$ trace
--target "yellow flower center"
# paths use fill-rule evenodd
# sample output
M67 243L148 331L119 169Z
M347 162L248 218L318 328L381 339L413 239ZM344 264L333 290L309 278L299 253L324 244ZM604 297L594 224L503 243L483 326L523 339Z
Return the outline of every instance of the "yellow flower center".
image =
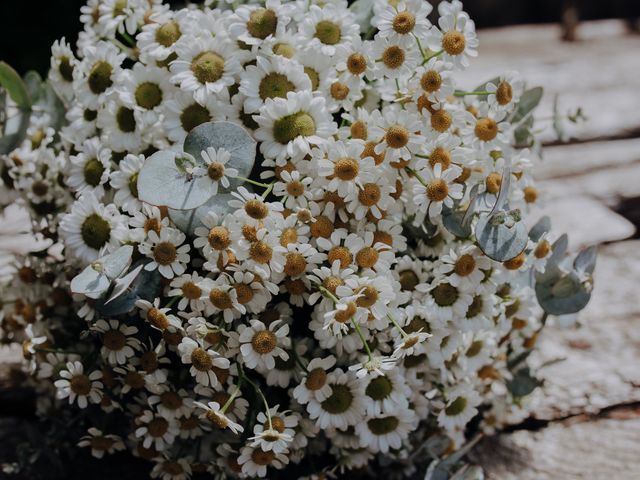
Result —
M428 183L426 190L427 197L432 201L440 202L446 199L448 195L449 189L446 181L440 178L437 178Z
M155 261L160 265L169 265L175 261L177 257L177 251L175 246L170 242L163 241L158 243L153 250L153 256Z
M495 139L498 133L498 126L494 119L488 118L482 118L477 121L474 130L476 137L483 141L488 142Z
M394 31L400 34L407 34L411 32L414 28L416 23L416 19L414 15L410 12L404 11L396 15L393 20L393 27Z
M192 61L191 68L192 71L197 80L202 84L216 82L224 75L225 61L221 56L214 52L209 51L198 54Z
M464 36L461 32L455 31L449 31L444 34L442 40L442 46L444 51L448 54L454 56L459 55L465 51L466 41Z
M269 330L262 330L255 333L253 337L251 342L253 350L260 354L267 354L271 352L276 348L277 344L277 338L275 334Z
M464 254L458 258L456 262L454 267L454 271L457 275L462 276L467 276L471 274L474 270L476 266L476 262L473 256L469 254Z
M396 69L400 67L404 64L405 58L405 51L399 46L395 45L386 48L382 54L382 58L383 62L387 68L392 69Z

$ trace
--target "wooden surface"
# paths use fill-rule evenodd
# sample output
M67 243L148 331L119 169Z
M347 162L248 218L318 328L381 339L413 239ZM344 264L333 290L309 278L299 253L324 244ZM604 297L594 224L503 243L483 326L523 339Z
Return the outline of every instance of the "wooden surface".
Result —
M531 359L538 364L563 359L542 369L546 396L534 407L532 418L515 427L515 431L483 440L472 454L472 460L483 466L489 480L541 480L550 479L628 480L640 478L640 240L634 240L635 225L613 211L622 203L628 217L640 217L640 36L628 34L620 21L606 21L582 24L577 35L583 40L573 43L561 43L556 26L528 26L480 32L480 55L468 74L470 78L488 78L505 70L518 70L534 85L543 84L547 93L539 115L544 118L552 111L553 95L559 94L561 111L582 106L590 121L570 127L570 144L556 145L551 133L542 135L545 142L554 144L545 148L543 165L536 174L545 204L533 217L545 213L551 215L555 232L569 232L572 248L603 242L595 274L595 291L591 302L582 313L578 329L547 328L539 341L539 350Z

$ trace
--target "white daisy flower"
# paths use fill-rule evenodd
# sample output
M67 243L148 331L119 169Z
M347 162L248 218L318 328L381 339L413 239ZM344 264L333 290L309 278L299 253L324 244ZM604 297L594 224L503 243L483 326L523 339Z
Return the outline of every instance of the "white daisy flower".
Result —
M191 245L187 244L182 245L186 237L182 232L176 229L168 228L163 228L158 235L154 229L149 231L145 240L138 246L139 252L151 259L144 267L146 271L152 271L157 269L163 277L170 279L177 275L183 274L190 258L188 253Z
M106 249L108 253L113 251L122 244L119 239L124 235L126 228L123 217L119 214L116 206L112 204L106 206L99 203L95 195L88 193L81 196L71 207L71 211L62 217L60 224L60 231L70 255L80 259L84 262L88 263L96 259Z
M111 434L105 434L100 430L94 427L90 427L87 432L88 434L82 437L78 443L78 446L83 447L90 447L92 456L101 460L105 454L112 454L118 451L122 451L126 448L122 438L117 435Z
M221 356L215 351L211 349L205 349L194 340L188 337L184 337L178 347L182 362L186 364L191 364L190 373L200 385L216 387L220 383L216 372L220 370L227 370L229 367L229 360Z
M374 452L388 453L392 449L396 450L401 448L404 440L408 438L409 434L417 428L419 420L414 410L407 408L398 408L396 411L378 414L372 417L368 416L363 422L359 422L355 427L357 433L359 437L362 447L367 448Z
M92 138L84 143L82 151L76 155L70 157L70 163L69 176L66 182L72 189L80 194L89 193L94 194L96 198L101 199L104 194L104 185L109 178L111 163L111 151L107 148L105 148L98 138Z
M128 362L128 359L134 356L136 351L140 349L141 343L135 336L138 332L138 328L134 326L121 323L117 320L112 319L108 320L98 320L90 329L102 334L102 341L101 354L111 365L122 365Z
M312 93L308 91L300 92L288 92L286 98L267 99L259 114L253 117L259 126L255 133L255 138L261 142L261 152L267 157L282 161L287 157L297 158L309 154L311 145L320 145L336 132L336 126L325 106L325 100L321 97L313 97Z
M291 4L282 4L280 0L267 0L264 7L256 5L239 5L229 20L229 34L236 40L242 42L247 45L260 45L264 40L276 35L280 32L284 31L291 19L291 16L295 7Z
M452 285L468 292L474 291L476 286L483 280L485 275L483 271L489 270L492 266L491 260L483 254L481 250L474 245L468 245L461 248L457 251L451 249L448 255L441 257L440 264L437 268L438 273L442 275L447 275L447 281Z
M154 448L160 451L173 444L179 432L178 422L174 419L168 419L150 410L143 410L145 411L134 420L137 427L135 430L135 436L142 439L142 444L144 448Z
M453 63L459 71L469 66L469 58L478 56L477 48L479 44L475 30L475 24L465 12L451 12L440 17L438 21L439 28L433 27L426 40L429 48L435 52L442 52L442 58L446 61Z
M166 134L169 139L174 142L182 142L188 133L194 128L199 125L211 121L222 121L233 116L233 108L230 102L227 89L221 91L216 95L207 95L204 102L200 103L195 100L192 92L188 91L178 91L164 103L164 115L163 126L166 130Z
M429 32L431 24L427 17L433 9L430 3L419 0L406 0L399 3L395 6L389 5L378 17L377 26L379 31L378 36L389 39L394 42L399 42L409 47L413 45L417 38L424 38Z
M295 434L295 429L298 425L298 419L297 415L291 412L278 412L279 405L270 408L268 415L263 412L259 412L256 419L257 421L253 429L254 436L249 438L251 448L259 446L264 451L272 451L277 454L280 453L286 453L292 441Z
M76 402L80 408L86 408L89 402L96 404L100 403L102 396L103 383L99 381L102 377L102 372L99 370L95 370L88 375L84 373L84 366L78 361L75 361L66 363L66 368L60 371L59 375L61 378L53 383L57 389L57 398L62 399L69 398L69 404Z
M328 374L326 383L331 387L331 393L325 399L320 401L312 397L307 405L307 410L311 419L316 421L316 425L323 429L331 427L345 429L351 426L355 426L363 421L363 414L365 406L363 385L358 379L339 368Z
M482 401L479 394L475 391L471 385L462 383L456 386L446 392L446 402L445 406L438 415L438 423L447 430L462 429L478 412L476 407L480 405Z
M74 79L74 84L73 88L76 93L76 99L86 108L96 110L102 105L113 90L115 78L121 70L121 65L126 57L113 44L101 41L93 45L85 47L82 52L83 59L73 71Z
M119 76L115 90L123 102L133 109L137 120L144 126L152 126L159 120L165 101L172 96L173 87L166 74L165 70L136 63L132 69L123 71Z
M335 366L336 360L335 356L329 355L328 357L322 358L315 358L311 360L307 366L307 371L305 375L301 380L300 384L296 386L293 392L294 397L300 404L307 404L313 398L321 402L331 395L332 391L330 384L327 382L329 370Z
M264 451L258 447L244 446L241 450L241 452L237 459L237 464L242 468L242 474L251 477L265 477L267 473L267 468L272 467L278 469L283 468L289 461L288 457L284 454L276 453L272 451Z
M216 149L211 146L201 152L201 156L207 169L203 172L211 181L211 195L217 195L219 183L227 191L230 186L229 178L234 178L238 176L238 172L236 168L231 168L226 165L231 157L230 152L223 148ZM204 169L205 167L198 167Z
M181 37L176 44L175 48L178 58L171 62L172 81L184 91L192 92L194 98L199 104L204 106L209 96L217 94L235 82L235 76L240 73L241 67L235 55L235 48L229 43L218 38L196 37L190 35Z
M311 5L306 15L299 25L299 32L301 39L311 48L317 50L323 54L329 56L333 56L345 49L359 34L359 28L350 11L344 9L340 9L334 4L328 3L322 8L316 5Z
M250 114L259 111L267 99L280 98L286 98L288 92L298 92L311 89L311 81L300 64L285 58L276 56L270 58L258 56L256 60L256 66L248 65L240 84L240 92L246 96L244 103L244 112Z
M238 340L243 360L247 367L254 369L258 367L270 369L274 368L275 364L275 356L287 361L289 355L284 349L290 347L289 330L289 326L278 320L271 322L267 327L263 322L253 319L249 322L251 326L241 325L238 329Z
M73 98L74 94L73 86L74 76L73 74L78 62L70 46L64 38L54 41L51 50L50 71L49 69L48 77L52 85L60 97L68 102Z
M226 410L217 402L209 402L206 404L196 401L194 405L204 410L204 413L199 418L204 418L210 422L218 428L223 429L227 428L235 434L243 433L244 429L241 425L231 420L225 413Z
M462 172L460 167L453 165L443 171L441 163L437 163L433 169L427 167L416 173L417 180L413 184L413 199L415 207L419 214L414 221L414 225L420 225L426 216L431 219L439 217L442 211L443 205L450 208L453 207L453 201L463 198L463 188L461 184L453 182L459 177Z
M118 169L112 172L110 178L110 184L116 191L114 197L114 203L128 213L133 214L140 211L142 207L142 203L138 198L138 190L137 183L138 175L144 163L145 159L144 155L138 155L129 154L122 159L118 165Z

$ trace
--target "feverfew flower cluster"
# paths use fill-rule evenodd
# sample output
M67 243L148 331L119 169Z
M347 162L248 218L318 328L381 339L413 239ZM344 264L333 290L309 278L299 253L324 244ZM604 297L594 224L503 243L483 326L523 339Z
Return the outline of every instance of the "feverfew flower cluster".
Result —
M427 457L425 444L439 437L443 454L461 448L473 433L495 431L524 417L530 391L519 390L513 359L525 359L543 325L531 283L532 272L542 272L552 251L550 234L534 237L508 258L499 260L478 242L473 230L478 216L506 202L516 222L538 198L531 172L538 160L533 144L515 133L529 118L518 109L525 82L513 72L463 91L455 78L479 53L474 24L458 0L441 2L436 13L426 0L373 1L371 14L362 28L345 0L273 0L232 6L220 1L173 11L160 0L90 0L82 10L84 28L74 49L63 39L53 45L49 80L66 107L66 124L57 131L44 122L31 124L28 140L6 157L2 179L30 212L35 230L53 242L47 253L17 258L16 276L3 292L2 333L9 340L23 343L25 363L40 392L39 410L45 416L72 409L84 431L74 442L98 458L125 450L149 461L152 478L183 479L206 472L214 478L330 478L392 465L395 475L412 473ZM144 200L139 174L158 151L173 152L182 172L211 194L211 200L195 209L176 209ZM258 146L253 170L243 175L232 148L205 148L192 163L181 157L184 142L196 127L223 121L244 129ZM69 285L84 275L94 275L81 291ZM195 211L197 222L184 220Z

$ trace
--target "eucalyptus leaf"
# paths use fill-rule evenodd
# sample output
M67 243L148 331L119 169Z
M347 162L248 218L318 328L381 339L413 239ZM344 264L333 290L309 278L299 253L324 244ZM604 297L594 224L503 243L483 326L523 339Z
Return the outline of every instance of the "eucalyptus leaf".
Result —
M499 223L493 222L497 215L490 215L484 214L479 217L476 226L475 232L477 244L487 256L497 261L502 262L512 259L519 255L526 247L528 240L528 232L523 222L517 221L511 225L506 221Z
M72 293L85 295L90 298L97 298L105 292L107 291L111 283L110 279L103 272L95 270L93 265L89 265L80 273L73 278L71 282L71 289Z
M590 274L594 272L597 256L597 246L592 246L581 251L577 256L574 262L574 268L579 272L584 272Z
M30 70L24 75L23 80L25 87L33 105L37 103L41 96L43 80L38 72L33 70Z
M532 375L528 367L524 367L516 372L511 380L506 381L507 388L512 395L519 398L524 397L532 393L537 388L542 385L541 381Z
M191 236L195 236L195 229L203 225L202 219L209 213L212 212L222 217L232 210L228 202L234 198L230 193L218 193L212 197L202 205L192 210L184 210L168 209L169 217L176 226L184 233Z
M534 109L538 106L543 96L544 91L542 87L535 87L525 91L522 95L511 118L511 123L516 124L532 113Z
M152 205L161 206L181 210L191 210L205 203L212 195L212 180L206 175L192 175L184 169L179 167L181 154L169 150L156 152L145 161L139 173L137 184L139 199Z
M464 223L465 216L465 212L448 209L447 212L443 211L442 216L443 224L448 231L457 237L462 238L468 238L473 233L470 225Z
M542 216L534 225L529 232L529 237L533 242L537 242L541 239L543 235L551 230L551 219L547 216Z
M126 269L130 262L133 251L132 245L124 245L111 254L106 255L93 262L71 281L71 292L78 294L82 294L90 298L97 298L102 294L107 291L113 280L120 276Z
M144 265L140 264L135 268L133 269L122 278L117 278L114 282L114 287L109 297L105 302L105 306L106 305L120 297L123 293L124 294L143 269Z
M510 162L507 162L503 169L499 193L495 203L492 210L491 209L491 214L495 214L497 212L502 210L505 205L507 201L511 183L511 166Z
M227 166L237 169L239 176L248 177L254 166L256 151L256 142L246 130L236 124L228 122L206 122L192 129L185 139L184 144L184 151L193 156L198 163L202 163L201 152L210 147L217 149L223 148L231 154ZM239 182L232 180L232 189Z
M23 80L15 70L5 62L0 62L0 85L5 88L14 102L20 107L24 109L30 109L32 105L32 102L25 84Z
M19 110L15 113L13 113L11 117L6 120L0 139L0 154L8 154L20 145L25 140L30 121L30 111Z
M500 77L495 77L483 83L474 89L475 92L482 92L487 91L487 86L490 84L498 85L500 81ZM485 96L478 96L481 98L486 98L486 94Z
M135 307L135 303L141 299L149 301L153 301L160 292L161 286L161 276L157 270L149 271L143 269L125 290L125 291L112 301L106 300L101 300L95 303L94 307L99 314L107 318L114 317L128 313ZM136 265L135 270L141 265Z
M562 234L552 245L552 253L549 258L547 262L547 266L557 266L564 257L567 251L568 247L568 238L567 234Z
M557 274L549 278L548 273L537 275L535 289L537 298L540 305L547 313L555 315L564 315L578 312L584 308L590 300L592 287L590 279L580 278L576 272L563 273L558 269L553 269Z

